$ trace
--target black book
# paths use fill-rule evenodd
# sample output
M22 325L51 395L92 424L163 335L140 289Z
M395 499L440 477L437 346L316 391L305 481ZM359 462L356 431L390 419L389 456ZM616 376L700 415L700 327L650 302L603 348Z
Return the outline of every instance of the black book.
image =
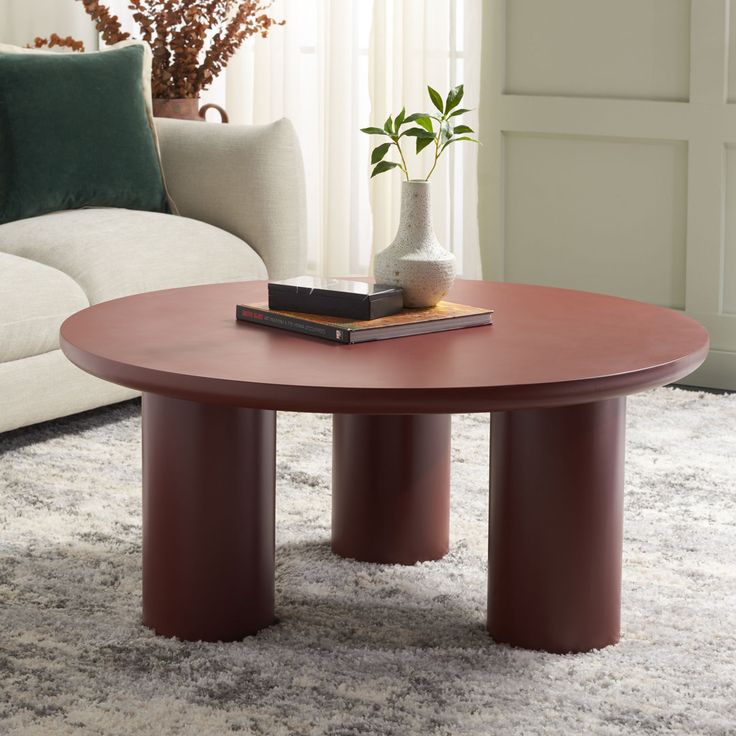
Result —
M325 279L309 276L300 276L286 280L269 282L268 287L268 307L273 310L329 315L357 320L370 320L395 314L403 309L403 293L400 287L370 284L365 282L334 279Z

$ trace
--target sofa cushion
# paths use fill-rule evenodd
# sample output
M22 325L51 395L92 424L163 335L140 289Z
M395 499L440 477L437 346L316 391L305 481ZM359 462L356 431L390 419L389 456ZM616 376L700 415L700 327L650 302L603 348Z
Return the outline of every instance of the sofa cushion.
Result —
M143 81L146 44L138 43L102 52L84 53L8 53L0 51L0 223L60 210L91 206L118 207L165 212L168 208L157 151L147 112Z
M196 220L167 214L108 208L93 208L60 212L0 225L0 250L42 263L64 272L81 286L91 304L135 293L197 284L267 278L266 268L258 255L242 240L218 228Z
M81 287L66 274L48 266L20 257L0 252L0 353L0 363L45 353L59 347L59 327L65 318L89 304Z

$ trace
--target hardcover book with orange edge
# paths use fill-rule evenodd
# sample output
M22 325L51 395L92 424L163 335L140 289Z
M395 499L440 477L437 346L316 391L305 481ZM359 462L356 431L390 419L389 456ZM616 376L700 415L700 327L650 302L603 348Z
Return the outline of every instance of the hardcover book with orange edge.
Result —
M317 337L341 343L356 343L437 332L492 324L492 310L447 302L441 302L430 308L406 309L386 317L362 321L325 315L309 314L269 309L267 303L237 305L236 317L239 321L268 326Z

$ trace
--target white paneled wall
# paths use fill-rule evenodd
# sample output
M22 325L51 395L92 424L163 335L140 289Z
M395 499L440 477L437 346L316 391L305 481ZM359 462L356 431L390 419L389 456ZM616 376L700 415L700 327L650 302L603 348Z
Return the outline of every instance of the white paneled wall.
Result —
M724 267L723 271L724 277L723 311L730 315L736 315L736 144L726 146L725 173L726 190L725 223L725 240Z
M484 19L484 83L480 133L485 144L481 152L480 217L485 277L606 292L686 311L705 325L711 333L712 349L706 364L685 382L736 390L736 0L493 0Z
M687 148L683 142L508 133L505 138L505 220L506 224L505 279L620 294L626 297L679 308L685 305L685 260ZM575 263L574 269L562 264Z
M689 69L690 0L512 0L506 4L506 92L512 94L676 100L688 100Z

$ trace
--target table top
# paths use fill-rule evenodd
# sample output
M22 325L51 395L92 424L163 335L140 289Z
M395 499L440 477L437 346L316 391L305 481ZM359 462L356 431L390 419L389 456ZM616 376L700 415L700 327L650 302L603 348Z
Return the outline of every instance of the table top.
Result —
M190 287L151 292L101 303L83 310L68 318L61 327L61 350L80 368L101 378L139 390L208 403L221 403L254 408L323 412L370 413L439 413L507 410L578 403L628 394L683 378L701 364L707 355L709 336L701 325L676 311L601 294L520 284L457 280L447 300L494 309L494 324L440 333L346 345L235 320L236 303L267 301L267 282L244 282Z

